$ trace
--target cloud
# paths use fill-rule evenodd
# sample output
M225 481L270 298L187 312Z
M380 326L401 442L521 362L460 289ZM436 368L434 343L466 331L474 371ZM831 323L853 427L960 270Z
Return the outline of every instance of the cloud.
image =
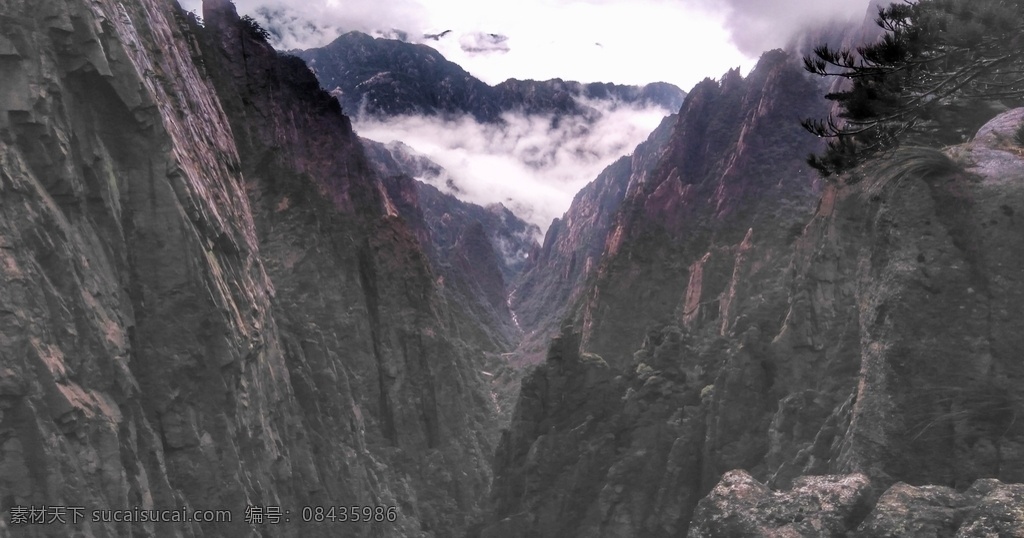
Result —
M723 12L694 6L675 0L644 0L591 2L578 0L530 0L487 2L461 2L457 0L441 0L430 3L437 31L450 28L454 30L449 38L426 43L488 84L497 84L509 78L545 80L555 78L585 82L613 82L623 84L643 84L665 80L687 90L706 76L717 76L734 67L751 68L755 60L739 53L722 26ZM462 49L460 40L476 32L492 33L507 36L508 53L483 55ZM455 4L461 6L459 10L451 9Z
M766 50L784 47L796 40L806 31L822 25L860 23L874 2L870 0L696 0L706 9L723 13L723 22L731 37L732 42L745 54L755 56Z
M234 0L239 14L250 14L272 34L272 43L280 50L302 49L324 46L347 31L358 31L378 35L396 36L395 30L411 36L422 36L430 15L424 4L416 0ZM202 12L202 0L179 0L184 9Z
M504 53L509 52L508 37L500 34L490 34L479 32L470 33L462 35L459 39L460 48L465 52L472 54L477 53L491 54L492 53Z
M413 116L361 121L354 126L360 136L386 143L399 140L446 168L447 175L417 178L467 201L483 205L500 202L522 218L546 230L553 218L561 216L577 192L616 159L633 151L636 145L643 141L669 111L659 108L641 108L602 101L582 102L595 111L587 117L573 116L528 115L508 113L503 116L503 124L482 124L467 116L446 119L437 117Z
M706 76L717 76L733 67L751 68L757 56L746 56L738 52L723 27L724 12L698 5L712 0L531 0L481 2L471 0L235 0L240 13L251 15L274 35L271 42L280 50L303 49L326 45L344 32L356 30L377 36L395 36L398 29L408 40L428 44L481 80L493 85L510 78L543 80L555 78L585 82L612 82L622 84L643 84L664 80L687 90ZM201 0L181 0L183 8L201 11ZM450 29L452 33L434 40L423 36L438 34ZM490 36L508 37L500 41Z
M820 23L861 21L873 0L514 0L483 2L471 0L235 0L241 14L250 14L274 34L273 44L283 50L324 46L344 32L356 30L379 36L404 36L413 42L424 42L490 85L509 78L538 79L560 78L587 82L609 82L639 84L663 80L687 89L706 76L717 76L736 65L748 70L764 50L790 45L806 29ZM200 9L201 0L181 0L185 9ZM436 40L423 37L451 29L451 34ZM508 37L499 41L489 39L491 35Z

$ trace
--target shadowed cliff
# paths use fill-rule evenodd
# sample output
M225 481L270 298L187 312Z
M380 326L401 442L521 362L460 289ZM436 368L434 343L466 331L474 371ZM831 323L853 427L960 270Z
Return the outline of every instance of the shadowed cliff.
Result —
M205 3L205 27L164 1L54 2L4 4L0 62L5 84L0 142L0 257L0 338L3 459L0 476L5 529L27 536L64 536L73 529L85 536L250 536L256 531L285 536L335 536L334 525L297 522L304 506L394 507L394 521L348 524L345 532L360 536L451 536L466 524L488 490L494 406L478 368L493 331L448 305L435 287L435 275L414 233L399 217L339 107L299 59L278 55L222 0ZM232 523L91 522L72 526L7 526L12 507L33 505L231 511ZM288 525L242 521L249 505L287 510Z

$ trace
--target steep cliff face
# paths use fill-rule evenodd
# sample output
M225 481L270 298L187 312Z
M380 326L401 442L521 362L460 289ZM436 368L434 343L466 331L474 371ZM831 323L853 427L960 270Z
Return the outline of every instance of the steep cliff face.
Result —
M525 380L518 408L495 460L494 513L481 536L677 536L685 533L696 503L718 477L716 459L741 455L706 450L706 437L716 438L717 420L747 420L728 409L713 411L716 379L725 355L749 362L732 366L753 376L762 370L741 341L729 341L740 319L743 332L769 318L780 324L785 312L784 272L792 257L789 246L813 211L815 181L800 159L815 146L803 133L778 118L824 110L816 88L783 52L768 53L747 80L730 71L720 82L707 80L692 91L678 116L662 126L634 156L635 162L616 177L614 165L605 177L618 179L607 213L600 204L586 204L590 192L584 191L568 214L580 220L552 227L538 260L561 266L576 280L560 342L576 342L563 346L557 368L550 358ZM590 262L572 267L572 256L557 247L560 233L569 249L581 249L580 238L598 238ZM749 346L764 345L748 335ZM549 275L535 281L556 283Z
M583 102L587 99L644 106L658 106L671 110L677 110L686 94L677 87L666 83L632 86L603 83L585 84L557 79L541 81L511 79L492 87L477 79L430 47L391 39L377 38L358 32L349 32L325 47L294 52L310 64L323 85L338 97L347 113L356 115L391 116L406 114L467 114L481 121L497 121L504 112L557 115L584 115L595 111Z
M412 230L430 259L438 287L452 309L463 312L457 319L474 320L466 325L464 333L483 330L489 333L482 339L490 342L486 349L496 353L505 352L514 347L520 338L521 328L509 305L510 288L518 277L531 251L536 249L537 226L526 223L500 204L483 207L462 201L412 177L438 178L447 174L443 168L401 143L384 144L361 138L371 164L382 181L395 211ZM502 361L494 361L488 369L499 366Z
M525 334L517 354L519 361L535 363L543 359L548 342L556 335L569 306L578 302L587 289L586 284L598 269L609 229L622 203L628 185L643 183L656 165L665 149L676 120L675 114L664 119L657 129L629 156L622 157L608 167L592 182L581 189L564 215L550 226L541 247L529 259L510 299L511 305Z
M902 536L933 532L969 536L1008 535L1024 530L1024 514L1007 507L1019 505L1024 427L1015 420L1024 412L1024 400L1015 388L1022 373L1013 351L1020 348L1021 241L1015 206L1024 192L1024 160L1013 134L1024 120L1024 111L1016 110L992 120L971 143L946 150L914 150L866 167L843 186L827 186L809 223L758 247L759 227L753 225L736 248L725 251L725 268L715 265L716 250L708 251L689 272L685 301L703 307L709 289L719 312L678 317L662 329L648 331L631 361L620 368L590 353L578 330L568 325L542 365L526 379L511 427L502 439L496 460L493 513L476 531L481 536Z
M493 204L485 207L462 201L456 197L420 180L412 181L412 178L423 178L438 184L450 176L449 172L439 165L401 142L382 143L366 139L360 139L373 166L381 178L394 180L387 185L396 191L393 200L406 200L406 208L411 214L407 221L422 219L430 236L430 244L441 253L447 252L454 246L466 227L480 221L497 258L498 268L506 282L510 283L517 279L527 263L531 252L538 246L536 239L540 234L540 228L521 219L502 204ZM447 188L457 193L450 181ZM398 208L401 213L403 208L398 203Z
M245 29L228 1L207 2L205 30L164 1L130 2L7 2L1 9L0 69L5 80L0 129L0 401L3 450L0 477L5 530L28 536L249 536L259 531L284 536L335 536L338 524L301 524L303 506L395 506L396 522L347 523L343 532L360 536L450 536L459 532L487 490L492 404L477 370L478 340L457 338L458 324L434 289L434 276L413 232L389 210L394 205L373 175L345 116L298 59L281 57ZM10 525L11 508L32 505L83 507L84 511L133 508L231 511L232 523L81 522L66 525ZM245 506L280 506L291 523L242 523Z
M708 357L697 357L687 338L679 332L652 336L641 353L657 358L646 368L630 374L614 368L596 355L579 352L580 334L567 326L553 343L545 361L523 380L520 397L508 431L504 433L495 459L494 506L488 520L473 530L480 537L684 536L693 509L699 499L705 410L701 364ZM678 356L693 353L693 357L684 364Z
M1024 529L1024 513L1003 506L1020 506L1020 486L1024 473L1021 445L1024 429L1014 418L1024 412L1024 401L1016 387L1022 374L1016 352L1020 347L1021 242L1015 207L1024 197L1024 159L1011 134L1024 122L1024 110L1020 109L996 117L968 144L947 149L909 151L863 169L856 185L827 189L817 212L798 243L787 319L761 358L775 375L768 387L772 394L784 394L769 424L764 467L748 467L759 479L789 492L774 494L748 476L727 475L697 511L694 536L759 536L788 526L800 536L1011 535ZM795 509L837 495L840 483L860 484L825 517L825 533L794 521ZM721 407L753 415L753 401L742 411L744 397L737 394L721 398ZM756 498L783 498L773 516L763 512ZM845 474L810 487L802 475Z
M680 112L665 151L653 171L628 184L622 208L610 227L595 284L577 314L582 323L584 347L617 366L629 363L632 352L639 348L650 324L675 324L682 321L693 330L724 333L738 318L734 304L730 313L729 297L739 295L756 300L757 290L746 293L726 288L739 258L761 257L758 246L774 247L792 240L810 214L815 198L815 178L802 159L816 144L791 118L817 115L825 109L817 86L802 74L792 57L781 51L767 52L746 79L732 70L719 81L705 80L694 88ZM778 259L755 265L771 272L785 266L787 260Z
M254 490L275 491L279 479L272 471L279 457L304 448L278 442L291 434L282 415L295 403L284 384L260 391L261 380L288 377L272 328L270 283L259 259L255 230L238 171L239 163L228 122L208 82L194 69L176 18L158 3L5 2L3 77L16 83L5 86L3 125L3 281L4 461L4 515L15 505L58 505L105 509L145 506L240 509ZM111 536L155 533L153 524L88 524L88 535ZM65 535L66 528L29 527L27 535ZM201 534L200 524L183 524L171 534Z

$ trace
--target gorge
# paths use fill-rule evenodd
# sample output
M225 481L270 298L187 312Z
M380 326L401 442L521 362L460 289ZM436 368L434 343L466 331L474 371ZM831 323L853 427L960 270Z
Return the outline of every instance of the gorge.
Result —
M229 0L205 0L201 19L164 0L9 0L0 6L0 454L0 536L170 537L330 536L395 537L1016 536L1024 531L1024 224L1016 214L1024 209L1024 108L1000 110L969 141L943 148L909 148L866 164L840 181L822 179L804 160L822 146L799 126L799 118L828 115L827 87L802 71L799 54L769 50L746 77L734 69L681 95L663 85L639 88L527 82L489 89L438 104L492 121L508 103L577 115L573 91L603 91L668 103L675 111L630 154L615 161L583 189L544 234L503 205L476 206L416 179L439 166L405 147L361 139L353 129L349 103L323 88L358 86L320 81L301 58L276 51ZM361 89L392 103L373 111L385 120L415 102L401 82L359 73L381 85ZM137 516L92 519L94 512L181 510L185 518L167 523ZM205 520L203 511L228 512L229 521Z

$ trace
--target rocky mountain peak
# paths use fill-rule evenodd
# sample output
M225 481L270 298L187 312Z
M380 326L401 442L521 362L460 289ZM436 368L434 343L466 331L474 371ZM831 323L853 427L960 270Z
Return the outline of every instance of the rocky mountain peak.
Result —
M593 99L642 106L659 106L671 111L677 109L686 92L665 82L641 87L600 83L586 84L558 79L543 81L510 79L495 86L490 86L472 76L429 46L370 36L359 32L349 32L324 47L294 52L310 64L324 87L339 97L344 109L350 114L383 117L413 114L438 115L469 115L481 122L496 122L506 112L558 115L566 114L579 115L594 112L580 99Z
M608 251L585 307L610 319L620 315L627 296L656 297L677 281L686 294L677 319L661 323L645 305L646 329L623 323L612 329L617 338L634 333L641 344L628 360L586 352L614 347L569 325L551 345L546 362L525 379L516 416L498 451L493 512L479 536L760 536L787 533L802 536L880 536L930 528L972 537L1018 531L1024 522L1003 508L1018 502L1022 468L1017 444L1024 431L1010 420L1022 401L1005 383L1019 375L1010 354L1019 333L1003 328L1023 318L1012 313L1017 290L1007 286L1022 265L1010 260L1024 250L987 247L1014 244L1016 186L1024 166L1015 136L1024 115L1019 108L993 119L967 144L940 150L911 149L864 169L864 180L852 186L827 185L815 209L813 196L772 198L759 206L738 244L715 243L687 266L665 255L635 250L641 237L622 242L620 251ZM755 215L791 212L801 199L807 220L787 229ZM591 356L595 369L564 374L568 357ZM717 98L709 83L690 97ZM627 203L620 215L649 219L644 206L629 215ZM628 281L628 294L604 282ZM686 129L686 106L675 128ZM677 231L677 238L706 231ZM997 296L988 286L1001 282Z

